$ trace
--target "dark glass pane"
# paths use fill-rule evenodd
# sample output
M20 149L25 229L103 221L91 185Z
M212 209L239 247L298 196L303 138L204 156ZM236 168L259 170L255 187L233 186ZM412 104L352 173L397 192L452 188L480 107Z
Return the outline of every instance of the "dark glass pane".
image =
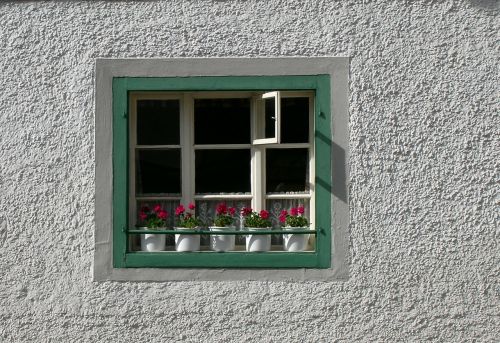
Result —
M267 149L266 154L266 189L267 193L302 192L307 191L308 163L308 149L303 148L299 149Z
M136 194L158 194L162 193L175 194L180 194L181 190L181 154L180 149L158 150L146 150L138 149L136 155Z
M176 145L180 143L179 114L179 100L139 100L137 103L137 145Z
M307 143L309 140L309 98L304 97L300 98L281 98L281 143Z
M195 125L195 144L246 144L250 143L250 98L235 98L233 99L195 99L194 103Z
M276 98L272 97L274 98L268 98L264 99L265 103L265 138L274 138L275 136L275 104Z
M197 150L195 153L195 193L241 193L250 192L250 149L238 149L228 150Z

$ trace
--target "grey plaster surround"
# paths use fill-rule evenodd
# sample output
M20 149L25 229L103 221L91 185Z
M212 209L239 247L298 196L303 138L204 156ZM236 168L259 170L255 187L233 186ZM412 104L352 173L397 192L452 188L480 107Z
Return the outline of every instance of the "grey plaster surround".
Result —
M346 253L346 237L349 219L347 189L346 181L348 177L347 167L348 153L348 88L349 60L345 57L323 57L319 58L229 58L139 59L97 59L96 64L96 121L95 125L96 167L96 215L94 279L98 281L105 280L150 280L154 281L177 280L328 280L347 278ZM320 74L330 75L331 83L332 163L332 177L334 186L332 193L332 240L331 269L236 269L140 268L112 268L112 182L113 178L112 161L112 77L179 77L202 76L254 76L277 75L318 75Z
M0 1L0 342L498 342L500 338L500 258L499 237L500 121L498 113L498 2L485 0L402 1L328 0L169 1ZM110 142L103 142L100 107L99 66L111 61L128 64L138 60L153 60L133 68L149 73L157 72L156 62L163 60L207 59L320 58L330 61L339 58L348 72L343 137L337 155L345 154L345 213L338 216L346 221L332 229L344 238L340 270L324 271L325 275L292 270L289 275L259 271L238 271L230 277L223 271L216 271L217 276L184 271L185 281L148 271L147 281L111 270L93 259L110 247L101 225L109 214L101 202L107 186L100 187Z

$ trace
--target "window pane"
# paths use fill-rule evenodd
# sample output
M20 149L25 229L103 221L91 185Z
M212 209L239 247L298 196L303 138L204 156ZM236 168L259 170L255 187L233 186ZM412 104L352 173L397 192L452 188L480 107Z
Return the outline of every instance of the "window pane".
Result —
M283 227L279 220L280 214L282 210L286 210L289 212L291 208L295 208L299 206L304 206L304 215L306 218L310 218L310 214L309 199L270 199L266 201L266 207L270 214L270 218L272 222L274 227ZM272 235L272 245L283 245L283 235ZM314 240L314 236L312 234L311 239Z
M180 141L179 116L179 100L137 100L137 145L178 145Z
M309 140L309 98L305 97L298 98L281 98L281 143L307 143Z
M224 200L202 200L196 201L196 213L199 218L208 226L212 225L215 214L215 210L217 205L222 202L226 204L229 207L236 207L235 223L234 224L237 229L242 229L242 219L241 210L245 207L251 207L251 200L245 200L241 199L237 200L231 199ZM243 246L235 250L243 250L245 243L245 236L241 235L237 235L235 238L235 242L236 246ZM202 245L204 242L204 238L207 246L209 243L210 237L205 238L202 235Z
M142 207L147 207L152 210L156 205L160 205L162 209L167 211L168 215L166 222L167 222L167 229L174 226L175 213L175 209L179 204L181 200L153 200L141 201L137 200L136 203L136 217L134 225L136 225L140 227L144 225L144 222L139 218L139 214ZM141 251L140 239L140 235L131 235L130 237L131 251ZM166 251L171 251L175 250L175 246L174 235L166 234Z
M210 193L214 194L225 193L243 193L250 192L250 149L238 149L228 150L197 150L195 153L195 192L199 194L202 193Z
M181 190L181 158L180 149L158 150L146 150L138 149L136 155L136 194L180 194Z
M275 117L276 115L275 110L275 106L276 98L274 97L272 98L268 98L264 99L265 103L265 138L271 138L275 137L275 123L276 125Z
M195 125L195 144L246 144L250 143L250 98L235 98L233 99L195 99L194 103Z
M266 154L266 193L303 192L308 190L308 184L307 180L308 176L308 149L304 148L299 149L267 149Z

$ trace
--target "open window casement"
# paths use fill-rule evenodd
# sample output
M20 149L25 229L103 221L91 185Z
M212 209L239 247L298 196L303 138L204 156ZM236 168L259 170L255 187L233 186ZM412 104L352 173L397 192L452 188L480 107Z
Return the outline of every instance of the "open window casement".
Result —
M253 119L253 137L252 144L256 145L267 144L280 144L281 118L281 107L280 109L281 97L279 91L274 91L272 92L268 92L255 97L254 98L255 109Z

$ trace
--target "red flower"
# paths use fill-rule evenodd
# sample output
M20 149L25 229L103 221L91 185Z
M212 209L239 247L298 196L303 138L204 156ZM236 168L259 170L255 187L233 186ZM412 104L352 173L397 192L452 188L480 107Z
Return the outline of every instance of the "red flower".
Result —
M164 210L160 210L158 214L158 218L162 219L163 220L167 219L168 215L168 212Z
M229 210L229 214L232 216L234 216L236 212L236 209L234 207L230 207Z
M185 211L185 209L183 205L182 204L178 206L175 211L175 215L178 216L182 215Z
M219 215L223 215L227 213L227 207L225 203L219 203L216 208L216 214Z
M159 213L162 209L160 205L158 204L154 206L154 211L157 213Z
M141 212L142 212L146 213L150 211L149 207L147 206L142 206L141 208Z
M269 212L265 210L261 210L260 213L260 217L263 219L268 219L269 215Z
M298 206L297 209L298 213L302 215L303 213L304 215L304 206L300 205L302 206Z
M146 218L148 217L146 213L142 212L140 212L139 215L140 219L144 221L144 220L148 219Z
M187 213L185 217L187 218L185 219L188 219L192 217L192 214L191 213Z
M241 212L243 216L247 216L251 214L252 213L252 209L248 207L243 207L241 211Z
M285 223L286 222L287 214L288 214L286 210L282 210L279 217L279 221L282 223Z
M195 204L191 202L191 203L188 204L188 208L191 210L194 210L195 208Z
M290 214L293 216L297 216L298 214L298 209L296 208L291 208L290 210Z

